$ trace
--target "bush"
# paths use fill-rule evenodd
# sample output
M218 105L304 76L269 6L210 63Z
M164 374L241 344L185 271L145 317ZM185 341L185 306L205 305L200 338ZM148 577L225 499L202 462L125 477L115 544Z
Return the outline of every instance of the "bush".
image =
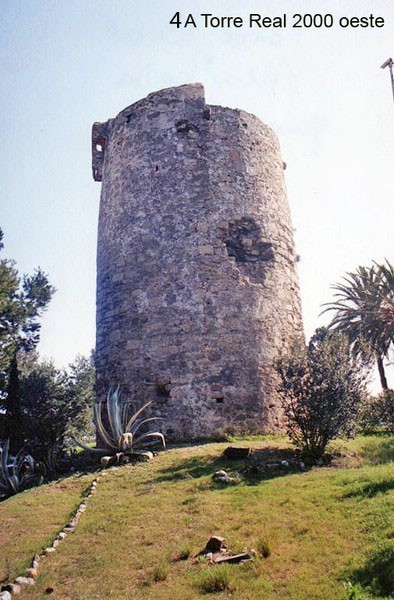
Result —
M72 465L68 455L70 444L70 434L84 430L89 418L94 399L93 381L94 373L92 358L88 359L78 356L74 364L70 365L68 371L56 368L51 361L40 360L38 353L34 351L28 353L20 351L13 362L13 370L10 379L14 389L13 397L18 399L18 417L14 419L0 412L0 439L10 439L10 452L15 455L19 452L30 452L41 466L42 474L49 478L57 477L59 473L67 471ZM94 433L92 425L88 426L88 433Z
M389 433L394 433L394 390L386 390L376 397L368 397L361 407L359 418L359 426L363 432L369 432L382 429L387 431Z
M352 434L359 405L365 394L365 373L360 364L351 354L349 342L345 335L322 328L316 330L307 347L302 343L296 344L290 354L279 361L277 367L281 380L281 389L287 432L291 440L301 451L306 460L314 462L322 457L330 440L340 436L348 436Z

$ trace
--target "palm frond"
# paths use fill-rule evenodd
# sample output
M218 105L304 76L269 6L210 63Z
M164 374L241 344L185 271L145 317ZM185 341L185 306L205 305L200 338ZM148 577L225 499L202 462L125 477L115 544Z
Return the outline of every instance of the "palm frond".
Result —
M332 311L334 315L328 329L343 331L346 334L353 348L354 354L362 356L365 348L371 348L382 366L382 358L387 356L394 343L394 267L386 258L384 264L373 263L371 267L358 267L355 273L347 273L342 282L332 287L334 291L334 302L323 304L324 309L321 314ZM382 380L382 386L387 385Z

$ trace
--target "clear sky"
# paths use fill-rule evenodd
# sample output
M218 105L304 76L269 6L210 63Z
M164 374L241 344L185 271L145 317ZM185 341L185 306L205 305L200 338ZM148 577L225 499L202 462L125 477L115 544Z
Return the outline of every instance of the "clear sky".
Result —
M0 17L1 153L0 224L6 237L3 255L15 259L20 272L31 273L39 264L58 290L44 318L39 352L63 367L79 353L88 353L95 345L95 256L100 187L91 177L90 133L92 122L113 117L124 108L155 90L184 83L203 82L208 103L241 108L257 115L278 134L287 168L285 172L296 240L306 336L325 321L320 315L322 303L332 300L331 286L359 265L370 265L373 260L393 259L394 176L394 109L388 69L379 66L394 53L394 3L390 0L94 0L2 0ZM332 14L334 25L330 28L292 28L294 13ZM243 17L245 26L237 29L204 28L201 13ZM384 27L348 28L339 26L340 17L371 16L385 18ZM250 13L273 17L287 15L286 28L248 28ZM184 19L191 12L199 27L176 28L168 22L178 10Z

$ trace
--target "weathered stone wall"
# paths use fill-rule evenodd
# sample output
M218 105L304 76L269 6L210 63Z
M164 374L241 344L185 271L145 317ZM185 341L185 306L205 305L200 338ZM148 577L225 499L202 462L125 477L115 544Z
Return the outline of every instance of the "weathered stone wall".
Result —
M164 430L172 438L211 436L227 431L250 432L271 430L278 426L280 415L273 361L302 327L293 238L278 141L272 131L254 116L244 112L205 104L203 86L196 84L159 91L132 105L104 124L95 124L93 130L93 171L95 179L102 181L98 242L97 309L97 388L99 397L103 397L111 385L120 384L126 396L139 402L154 399L153 413L165 416Z

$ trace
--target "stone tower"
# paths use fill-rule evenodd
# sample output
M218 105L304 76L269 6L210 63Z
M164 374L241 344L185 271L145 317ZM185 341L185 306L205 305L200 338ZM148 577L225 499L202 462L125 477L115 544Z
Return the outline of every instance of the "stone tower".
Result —
M279 146L274 133L257 118L247 112L205 104L203 85L195 84L161 90L133 104L105 123L93 124L93 177L102 184L98 239L97 276L97 335L96 358L98 398L102 398L111 386L120 384L125 396L139 402L154 400L153 413L165 417L163 430L174 439L214 436L226 432L257 432L273 430L279 425L280 413L273 362L302 328L292 229L287 201Z

